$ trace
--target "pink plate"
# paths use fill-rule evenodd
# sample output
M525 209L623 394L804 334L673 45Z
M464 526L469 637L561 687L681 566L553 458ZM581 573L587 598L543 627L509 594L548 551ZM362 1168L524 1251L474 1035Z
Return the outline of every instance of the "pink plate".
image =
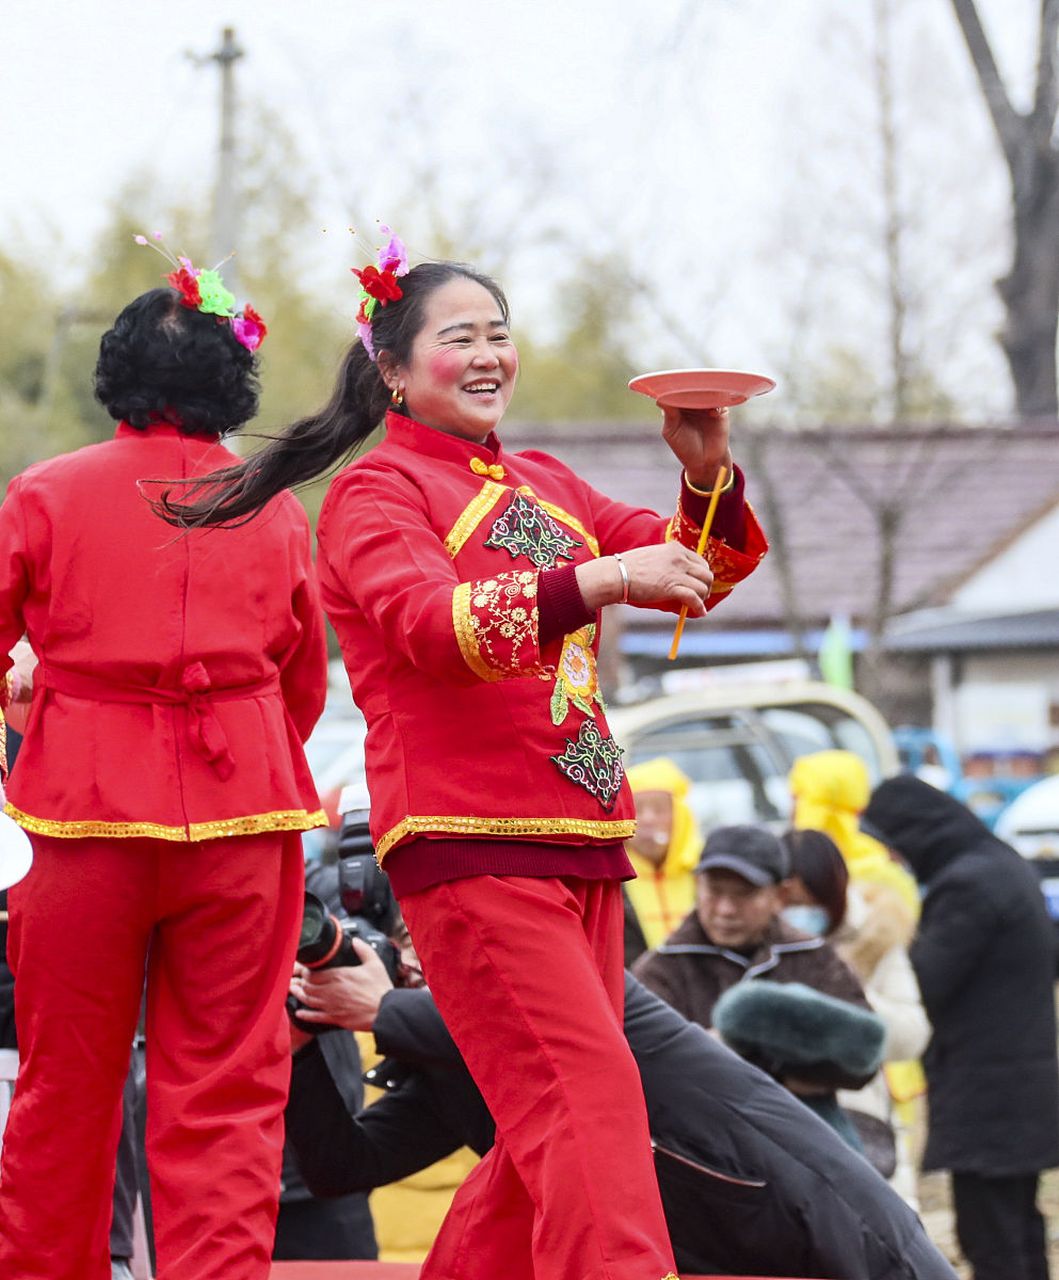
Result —
M743 403L750 398L771 391L776 385L774 380L765 376L744 372L714 369L683 369L654 372L638 376L629 382L629 389L655 399L658 406L683 409L704 409L734 406Z

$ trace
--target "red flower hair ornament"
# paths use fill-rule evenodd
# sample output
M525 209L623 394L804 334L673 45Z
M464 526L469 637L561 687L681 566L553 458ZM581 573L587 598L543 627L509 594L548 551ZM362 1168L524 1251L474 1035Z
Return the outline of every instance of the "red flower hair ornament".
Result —
M372 321L376 308L400 299L404 295L397 279L409 272L408 254L403 242L389 227L383 225L379 228L387 238L387 242L378 252L377 265L370 265L362 269L350 268L360 283L360 304L356 318L357 328L362 344L373 362L376 358L372 337Z

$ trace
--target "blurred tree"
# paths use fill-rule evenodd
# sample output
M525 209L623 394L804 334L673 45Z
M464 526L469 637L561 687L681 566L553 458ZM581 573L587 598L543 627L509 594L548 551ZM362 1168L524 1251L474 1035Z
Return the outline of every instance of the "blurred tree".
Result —
M646 401L627 390L627 381L639 371L629 354L630 320L637 307L628 271L621 258L611 257L576 260L568 277L555 285L555 305L561 318L559 333L554 341L540 345L520 335L520 386L510 415L517 421L583 421L644 420Z
M995 284L1007 314L999 339L1012 373L1019 417L1026 419L1059 416L1056 355L1059 320L1059 138L1055 137L1059 102L1059 0L1040 0L1037 34L1036 82L1029 111L1017 111L1004 85L975 0L951 0L1010 176L1013 256L1009 272Z

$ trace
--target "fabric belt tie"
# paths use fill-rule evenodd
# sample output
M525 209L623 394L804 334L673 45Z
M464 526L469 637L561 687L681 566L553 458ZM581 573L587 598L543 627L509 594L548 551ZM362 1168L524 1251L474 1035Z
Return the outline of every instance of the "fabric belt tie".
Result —
M278 672L254 684L217 688L212 688L209 674L202 662L195 662L182 669L179 688L115 683L100 677L42 663L34 673L34 685L71 696L98 702L186 707L188 712L188 734L192 747L215 771L223 782L232 776L235 766L226 735L212 705L217 702L237 701L281 692Z

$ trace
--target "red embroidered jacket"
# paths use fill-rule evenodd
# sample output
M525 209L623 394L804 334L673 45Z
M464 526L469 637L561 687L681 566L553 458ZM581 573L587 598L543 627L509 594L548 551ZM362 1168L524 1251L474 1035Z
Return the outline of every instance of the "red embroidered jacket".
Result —
M575 844L613 842L633 834L635 815L618 748L608 730L596 680L597 624L590 624L540 647L536 588L542 571L675 536L694 546L701 528L680 511L672 520L607 499L556 459L539 452L506 454L494 436L480 446L389 413L385 441L334 479L318 524L318 561L324 606L338 634L355 699L368 720L367 757L373 836L379 857L416 836L473 836ZM715 573L713 604L755 568L768 546L748 507L742 549L711 539L707 553Z
M418 836L473 836L573 844L618 841L634 832L634 807L617 746L608 729L594 672L599 628L593 622L543 647L539 644L537 590L541 571L676 536L694 546L701 530L680 509L672 520L603 497L554 457L535 452L506 454L492 434L484 445L443 433L391 412L385 441L336 477L325 501L318 528L321 591L340 643L356 702L368 720L368 779L371 796L371 829L380 860L395 846ZM707 554L716 576L711 605L754 569L768 546L748 507L741 549L711 539Z
M11 665L6 652L25 631L40 662L24 741L8 786L7 812L30 831L57 837L101 836L190 841L276 829L305 829L325 823L301 745L322 711L326 687L326 649L307 518L292 494L279 495L257 519L238 529L181 534L152 514L137 481L203 474L236 460L214 437L185 435L162 423L141 431L121 423L114 439L35 465L12 481L0 513L0 671Z

